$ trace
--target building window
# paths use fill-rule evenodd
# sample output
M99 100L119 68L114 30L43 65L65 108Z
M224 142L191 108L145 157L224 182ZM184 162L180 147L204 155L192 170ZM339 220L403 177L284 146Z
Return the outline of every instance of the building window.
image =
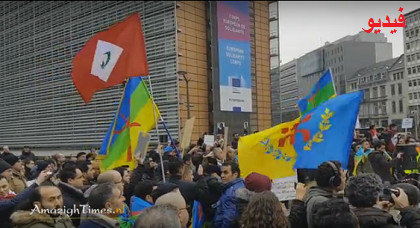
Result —
M407 43L406 45L406 49L409 50L410 50L410 43Z
M399 109L400 113L403 113L403 100L399 100Z
M417 100L418 96L417 97L417 93L413 93L413 99L416 100Z
M393 77L394 82L396 79L396 74L394 72Z
M391 85L391 95L395 95L395 85Z
M413 80L413 87L416 87L417 85L417 80Z
M407 56L407 62L411 62L411 56Z
M409 93L409 100L412 100L412 95L413 94Z
M404 73L403 72L399 73L401 74L401 79L404 79Z
M408 68L408 75L411 75L411 68Z
M385 97L386 95L386 90L385 86L380 86L380 95L381 97Z
M378 89L379 88L375 87L373 89L373 98L377 98L378 96Z
M420 60L420 52L418 53L417 54L417 60Z
M412 69L412 73L415 74L416 74L416 68L414 66Z
M408 81L408 86L411 87L412 87L412 81Z
M396 102L394 101L392 101L392 112L395 113L396 113Z
M400 94L401 96L402 92L402 85L400 82L398 85L398 94Z
M409 31L406 31L406 36L408 39L409 35Z
M368 89L366 89L364 95L365 100L368 100L370 97L370 90Z
M420 66L417 66L417 72L420 72Z

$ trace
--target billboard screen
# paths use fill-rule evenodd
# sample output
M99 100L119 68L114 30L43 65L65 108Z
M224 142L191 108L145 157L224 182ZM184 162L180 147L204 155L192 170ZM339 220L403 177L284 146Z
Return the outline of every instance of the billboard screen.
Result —
M252 112L251 68L250 37L250 30L249 1L217 1L217 21L219 73L220 87L220 111Z

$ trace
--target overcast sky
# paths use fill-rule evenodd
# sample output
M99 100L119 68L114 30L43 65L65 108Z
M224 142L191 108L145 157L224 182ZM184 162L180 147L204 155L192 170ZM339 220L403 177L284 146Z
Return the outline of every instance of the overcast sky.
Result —
M376 2L372 1L356 2L293 2L281 1L279 4L280 50L280 58L283 64L288 62L324 45L326 41L332 42L347 35L352 35L356 34L364 29L369 29L368 22L371 17L377 23L379 18L386 22L385 18L388 14L392 22L400 15L399 8L403 8L402 14L410 12L415 9L420 8L419 1L381 1ZM393 58L403 54L403 28L396 28L398 33L390 34L391 28L379 28L385 35L392 44L393 48Z

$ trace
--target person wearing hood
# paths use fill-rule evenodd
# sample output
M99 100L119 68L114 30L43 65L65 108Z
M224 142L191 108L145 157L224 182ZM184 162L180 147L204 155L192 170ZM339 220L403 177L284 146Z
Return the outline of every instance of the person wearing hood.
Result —
M60 189L55 186L40 186L31 191L26 204L20 205L19 209L11 215L11 219L14 225L14 228L72 228L75 226L73 226L70 218L67 214L63 212L63 202L62 195Z
M344 190L346 182L346 179L344 171L341 167L341 163L337 161L327 161L318 166L317 171L315 178L317 185L310 188L304 200L306 209L307 223L309 228L313 228L313 218L315 206L320 203L324 202L332 198L334 198L337 192Z
M230 228L234 226L236 217L238 216L236 201L237 203L236 194L237 190L245 187L244 180L240 176L240 170L238 164L234 163L223 163L221 168L222 172L221 177L222 181L225 185L222 195L219 200L215 205L216 211L214 219L214 226L220 228Z
M236 194L236 198L237 212L238 216L236 219L236 227L240 226L240 223L241 217L243 213L247 207L251 199L256 193L260 193L266 191L271 191L272 184L271 183L271 179L267 176L254 172L253 172L246 177L244 181L245 185L245 188L241 188L236 191L235 196Z
M36 156L35 155L31 150L29 146L24 146L24 147L21 154L19 158L21 160L30 160L35 161Z
M17 156L16 156L12 154L6 157L5 156L5 160L12 168L12 174L9 180L10 188L10 189L16 193L19 193L23 191L27 186L27 182L26 178L23 174L23 167L22 163Z
M399 225L394 219L392 215L388 213L392 205L389 198L384 198L380 197L383 193L384 187L380 178L377 174L361 174L361 175L350 177L347 184L346 191L346 195L350 204L353 208L353 210L359 221L360 228L380 227L383 228L398 228L403 227L412 228L420 226L420 215L414 208L410 208L410 204L407 195L402 188L398 188L399 196L391 194L396 209L400 210L401 220Z
M9 185L6 178L0 175L0 216L1 228L13 228L11 221L9 219L10 215L14 212L14 208L19 204L23 202L36 188L47 180L50 176L45 172L41 172L37 178L34 184L25 189L24 191L16 195L10 191Z
M63 200L63 205L67 208L79 208L80 213L75 213L71 216L74 226L77 227L80 223L80 214L83 209L82 205L86 203L86 199L83 194L81 190L83 187L83 173L78 168L72 167L66 167L61 170L59 174L59 179L60 177L61 182L59 182L59 187L62 192Z

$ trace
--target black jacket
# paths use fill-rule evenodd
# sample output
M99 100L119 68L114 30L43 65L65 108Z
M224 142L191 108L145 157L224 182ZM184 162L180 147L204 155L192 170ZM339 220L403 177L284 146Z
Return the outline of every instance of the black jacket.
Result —
M297 200L293 200L292 206L290 210L290 213L288 217L290 225L291 228L306 228L308 227L307 222L306 209L303 201Z
M372 207L367 207L369 208L354 208L353 211L357 217L359 221L360 228L399 228L398 224L394 219L392 215L380 209Z
M397 157L390 161L388 161L383 153L385 152L377 151L373 151L375 152L370 153L368 158L375 173L380 176L383 182L388 181L392 183L394 182L394 180L391 174L391 168L395 167L396 164L398 160Z
M216 203L222 195L224 186L221 182L219 182L217 178L209 175L200 179L197 183L198 191L198 195L202 197L198 199L202 204L205 217L206 221L212 222L215 214L215 210L216 209L211 206Z
M83 210L83 205L87 203L87 199L84 196L83 192L66 183L60 181L59 186L59 187L62 193L63 199L63 206L68 209L69 208L79 208L79 213L75 212L71 217L73 224L75 227L79 226L80 222L80 216Z
M178 185L181 193L185 200L187 205L189 205L192 209L193 203L194 205L194 200L199 200L198 195L198 188L196 184L196 183L191 182L183 181L181 176L179 175L171 175L168 181L171 183Z

